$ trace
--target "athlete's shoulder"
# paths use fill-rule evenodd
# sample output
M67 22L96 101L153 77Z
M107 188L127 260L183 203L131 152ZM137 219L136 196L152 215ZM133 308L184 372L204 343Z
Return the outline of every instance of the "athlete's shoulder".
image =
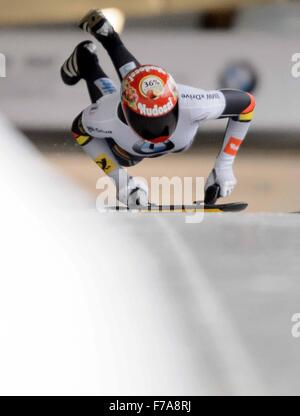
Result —
M204 98L205 100L205 95L206 91L205 90L196 88L191 86L180 84L178 84L178 90L180 103L185 106L192 106L198 103L199 104Z
M190 104L195 103L206 105L215 102L220 101L224 102L224 96L220 90L207 90L194 87L180 84L178 85L179 97L182 102Z
M99 116L101 120L110 119L111 119L114 112L120 100L118 91L114 93L105 95L99 99L96 103L92 104L84 110L84 116L88 118L92 119L94 118L99 120Z
M119 92L116 92L111 94L105 95L99 99L96 103L92 104L85 109L82 114L82 120L84 128L91 134L95 128L101 124L107 123L113 121L116 116L116 110L120 100Z
M184 85L179 84L178 89L179 93L179 97L181 108L188 108L191 113L192 118L196 120L200 118L198 117L205 119L216 118L221 115L224 109L225 105L225 100L224 96L221 91L217 90L206 90L190 86Z

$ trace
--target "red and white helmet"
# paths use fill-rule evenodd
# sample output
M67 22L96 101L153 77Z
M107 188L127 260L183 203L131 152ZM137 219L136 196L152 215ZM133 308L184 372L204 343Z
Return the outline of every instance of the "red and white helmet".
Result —
M176 128L178 120L178 93L176 84L172 76L163 69L153 65L143 65L130 72L124 79L122 83L121 94L121 101L124 114L128 125L142 138L153 143L157 143L165 141L172 135Z

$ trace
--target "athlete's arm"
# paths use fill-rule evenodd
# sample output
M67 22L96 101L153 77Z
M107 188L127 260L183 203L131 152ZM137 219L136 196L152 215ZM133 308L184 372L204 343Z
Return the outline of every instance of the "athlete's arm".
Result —
M82 112L75 119L72 126L72 134L75 140L97 165L102 169L104 173L114 181L117 193L116 194L118 200L124 204L130 206L143 205L147 205L148 201L148 190L144 183L135 178L128 175L127 170L122 167L113 153L105 139L96 138L87 133L83 126L82 119Z
M216 184L220 185L220 197L226 197L231 193L237 182L233 172L233 164L239 149L246 136L250 126L255 106L255 99L251 94L238 90L225 89L220 91L225 100L225 106L221 115L217 118L227 118L229 119L225 133L222 148L216 160L214 168L209 176L206 185L206 189L210 186Z

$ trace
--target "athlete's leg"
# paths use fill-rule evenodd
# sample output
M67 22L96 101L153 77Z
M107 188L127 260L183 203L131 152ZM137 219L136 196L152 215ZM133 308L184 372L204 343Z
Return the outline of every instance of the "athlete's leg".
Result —
M61 75L64 82L68 85L74 85L81 79L85 79L91 100L94 103L104 95L112 93L116 91L116 89L112 81L107 76L99 64L99 60L96 51L96 45L90 41L84 41L79 44L68 59L66 60L61 69Z
M102 44L107 51L118 74L121 80L126 76L128 72L140 65L136 58L130 53L123 43L118 33L116 32L106 38L102 38Z
M123 43L119 35L99 10L92 10L79 22L79 27L88 32L94 35L96 39L100 42L107 51L120 78L122 80L131 70L140 65L138 61L128 50Z

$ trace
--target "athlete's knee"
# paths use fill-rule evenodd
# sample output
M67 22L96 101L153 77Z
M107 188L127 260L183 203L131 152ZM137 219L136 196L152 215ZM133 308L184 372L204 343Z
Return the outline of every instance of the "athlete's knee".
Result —
M223 93L225 99L225 108L222 116L227 117L231 116L235 118L239 121L251 121L253 117L254 111L256 104L254 96L249 93L239 90L228 89L219 90Z

